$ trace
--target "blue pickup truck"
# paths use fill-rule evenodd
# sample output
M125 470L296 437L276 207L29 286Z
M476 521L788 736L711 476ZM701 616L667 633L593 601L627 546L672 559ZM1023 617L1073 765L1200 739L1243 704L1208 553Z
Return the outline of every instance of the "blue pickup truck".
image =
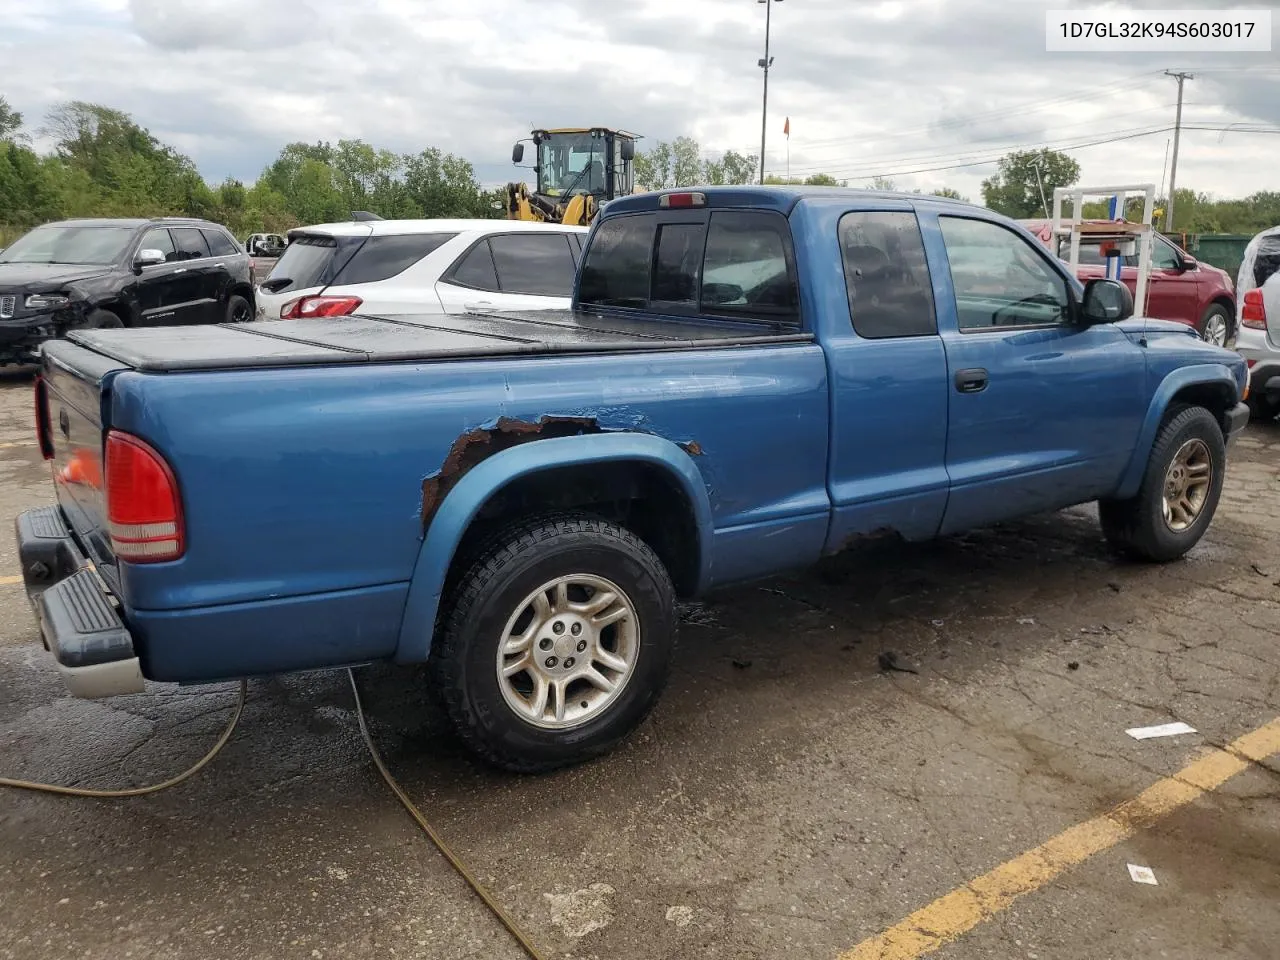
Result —
M424 663L463 740L486 761L517 771L541 771L603 753L637 725L659 696L673 655L677 599L806 565L875 534L922 540L1041 511L1098 501L1102 533L1120 551L1155 562L1179 558L1203 536L1220 499L1228 442L1247 423L1245 362L1178 323L1134 319L1128 290L1109 280L1082 285L1023 228L989 211L941 199L857 191L744 187L670 191L617 199L600 214L583 252L571 311L388 319L353 317L169 329L83 331L48 345L36 389L38 439L54 471L57 503L17 518L21 565L45 641L72 693L86 697L139 692L145 679L191 683L375 662Z

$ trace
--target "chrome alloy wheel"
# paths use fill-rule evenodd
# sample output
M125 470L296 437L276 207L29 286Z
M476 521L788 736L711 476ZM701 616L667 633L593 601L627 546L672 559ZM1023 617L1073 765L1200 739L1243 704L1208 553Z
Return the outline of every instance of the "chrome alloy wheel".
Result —
M1178 449L1166 473L1163 491L1163 517L1168 528L1175 532L1183 532L1193 525L1199 517L1208 498L1213 476L1212 460L1208 446L1201 439L1189 439Z
M1203 341L1216 345L1225 347L1228 339L1228 324L1227 319L1223 314L1214 313L1206 320L1202 336Z
M573 728L594 719L615 701L633 674L638 654L640 627L635 605L619 587L604 578L588 574L573 574L550 581L528 595L507 622L499 647L496 664L499 684L505 702L520 718L537 727L547 729Z

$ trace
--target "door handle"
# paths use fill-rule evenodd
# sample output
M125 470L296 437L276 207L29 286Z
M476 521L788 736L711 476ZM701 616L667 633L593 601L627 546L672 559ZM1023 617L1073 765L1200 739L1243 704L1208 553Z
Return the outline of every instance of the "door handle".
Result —
M985 390L988 384L988 371L983 368L970 368L957 371L954 380L957 391L963 393L976 393Z

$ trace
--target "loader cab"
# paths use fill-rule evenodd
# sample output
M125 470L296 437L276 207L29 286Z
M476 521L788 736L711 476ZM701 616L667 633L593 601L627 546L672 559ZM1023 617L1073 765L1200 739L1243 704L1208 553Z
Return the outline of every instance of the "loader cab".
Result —
M561 203L576 195L590 194L600 203L631 194L634 189L635 134L603 128L533 130L532 140L535 153L536 193ZM524 142L515 144L512 161L519 164L524 157Z

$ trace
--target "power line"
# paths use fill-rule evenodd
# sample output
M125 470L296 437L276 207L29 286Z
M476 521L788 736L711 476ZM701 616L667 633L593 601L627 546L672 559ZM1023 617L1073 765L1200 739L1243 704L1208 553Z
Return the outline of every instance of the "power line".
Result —
M1004 154L992 154L984 158L921 168L892 170L882 169L865 173L849 173L843 170L831 171L831 175L849 179L871 179L877 176L884 177L903 176L986 165L997 162ZM1062 150L1077 150L1165 133L1173 130L1172 125L1158 128L1066 145ZM1280 135L1280 126L1270 129L1239 130L1234 128L1231 132ZM1185 130L1199 130L1220 131L1224 126L1198 126L1184 125ZM1027 149L1035 149L1037 145L1028 145Z
M957 155L957 151L941 152L937 148L930 150L924 150L896 156L873 156L865 162L881 163L886 162L903 162L917 160L930 160L953 155ZM986 143L999 144L1009 144L1014 138L1007 136L994 136L974 139L965 144L958 153L962 154L970 150L973 145ZM1145 109L1110 115L1110 119L1153 113L1162 108L1147 108ZM808 163L800 167L792 168L798 171L804 170L818 171L833 161L827 161L823 163ZM1065 128L1096 125L1096 119L1058 126ZM852 156L833 160L838 163L843 160L852 163L858 161L858 157Z
M917 128L898 131L884 136L879 139L898 139L981 122L1034 112L1047 107L1087 101L1117 92L1115 88L1126 86L1143 77L1153 80L1160 75L1160 71L1148 71L1127 77L1093 88L1089 88L1070 94L1064 94L982 112L945 118ZM859 136L843 136L836 138L808 141L805 146L815 146L853 142L864 138Z
M909 164L992 157L998 158L1009 152L1019 150L1036 149L1057 144L1069 144L1082 139L1091 140L1099 137L1122 136L1151 129L1169 129L1165 126L1157 128L1144 126L1123 128L1022 143L1002 143L989 147L974 149L967 148L956 151L936 152L920 155L902 157L882 156L863 159L851 158L840 170L849 170L873 167L882 167L889 164Z

